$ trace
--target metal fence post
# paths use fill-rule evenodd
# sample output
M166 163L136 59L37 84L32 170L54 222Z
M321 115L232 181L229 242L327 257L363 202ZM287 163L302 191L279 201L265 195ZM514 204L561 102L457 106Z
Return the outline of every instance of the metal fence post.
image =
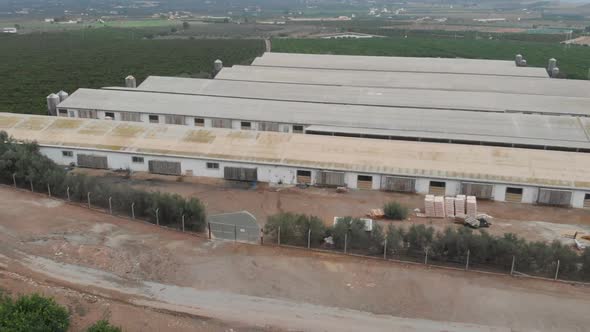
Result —
M133 201L131 205L132 219L135 219L135 215L134 208L135 203Z
M90 197L91 192L87 192L87 200L89 210L91 208Z
M237 224L234 224L234 242L237 242Z
M112 207L112 197L109 197L109 201L108 199L109 205L109 211L111 215L113 214Z
M308 230L308 235L307 248L310 249L311 239L311 229Z
M49 197L53 196L51 194L50 184L47 184L48 194Z
M387 239L384 240L384 244L383 259L385 260L388 258L386 257L387 251Z
M425 259L424 264L427 265L428 263L428 254L429 250L427 247L425 250Z
M278 246L282 245L281 244L281 238L280 240L281 230L279 225L278 230L278 237L277 235L278 242Z
M68 185L66 192L67 194L67 200L70 201L70 189Z
M560 260L557 260L557 264L556 269L554 280L557 280L558 279L558 275L560 266Z
M469 268L469 262L470 254L470 250L468 250L467 253L466 263L465 270L467 271Z
M511 268L510 275L513 275L515 267L515 256L513 256Z
M16 173L14 173L12 174L14 187L17 188L16 179Z
M159 208L156 208L155 213L156 211L156 222L159 227Z
M208 223L208 237L211 241L212 237L211 224L211 223Z
M344 253L347 253L347 245L348 233L345 233L345 237L344 248Z
M185 232L185 216L186 215L182 214L182 232Z
M31 178L30 183L31 191L34 192L33 182Z

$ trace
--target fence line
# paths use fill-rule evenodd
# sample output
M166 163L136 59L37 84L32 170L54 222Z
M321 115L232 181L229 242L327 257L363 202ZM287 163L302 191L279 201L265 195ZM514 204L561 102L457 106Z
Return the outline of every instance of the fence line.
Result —
M386 241L383 254L374 255L358 254L348 250L349 235L345 234L344 250L340 251L335 249L315 248L311 246L311 229L307 233L307 247L282 243L280 237L280 226L276 235L277 239L277 244L264 242L264 234L261 229L256 228L260 235L259 241L239 241L236 230L237 225L218 223L207 223L208 234L198 232L184 231L184 215L182 215L182 228L169 227L165 225L155 224L147 220L135 217L133 210L134 203L131 204L132 217L115 213L112 209L112 204L108 209L91 207L90 198L87 203L71 201L69 195L69 189L67 201L60 197L52 196L48 186L47 196L53 199L59 200L67 204L131 220L137 220L144 223L174 231L180 231L193 236L213 240L229 240L212 235L213 231L210 225L230 225L234 227L234 235L233 242L243 244L273 246L324 253L356 257L366 259L370 259L396 263L408 264L459 271L467 271L502 276L511 276L517 278L527 278L547 281L551 281L586 286L590 286L590 282L563 279L559 279L560 265L559 259L556 263L555 275L551 277L545 277L528 274L518 271L516 263L517 258L513 256L510 271L503 273L470 267L470 252L468 250L464 267L454 267L449 265L450 260L437 260L431 257L429 260L428 250L424 251L424 260L420 259L416 261L406 260L402 258L416 257L416 252L412 252L408 249L404 254L398 254L399 259L387 257ZM0 184L1 186L27 192L30 192L26 189L4 184ZM479 264L475 265L493 268L493 265ZM46 193L31 191L33 193L39 195L43 195ZM442 264L432 264L433 260ZM245 226L242 228L255 228Z

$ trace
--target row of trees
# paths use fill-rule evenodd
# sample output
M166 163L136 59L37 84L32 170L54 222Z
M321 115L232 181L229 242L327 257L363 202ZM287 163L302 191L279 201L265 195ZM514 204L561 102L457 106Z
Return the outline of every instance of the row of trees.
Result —
M380 224L374 224L372 231L366 231L365 224L361 219L349 217L340 218L334 226L325 226L318 217L289 213L282 213L270 217L265 226L265 232L271 239L278 240L280 228L280 243L298 246L308 246L308 239L310 247L333 247L324 240L331 237L335 249L341 250L345 248L350 252L368 255L382 255L403 260L416 260L423 261L427 254L430 263L453 264L465 264L468 254L470 265L509 272L512 267L513 258L518 272L549 277L554 276L559 261L559 276L564 279L590 281L590 249L586 249L581 255L568 246L562 245L558 240L551 243L539 242L530 242L511 233L507 233L502 236L493 236L483 230L474 231L468 228L448 227L442 231L423 225L412 225L408 227L389 225L385 230Z
M0 293L0 331L19 332L66 332L70 326L70 316L66 308L56 303L54 299L35 294L20 297L14 299ZM111 325L107 320L101 320L86 329L87 332L121 332L121 328Z
M0 130L0 182L11 184L16 180L18 185L27 187L31 185L36 191L51 192L52 195L69 199L76 202L87 202L90 192L90 200L92 205L107 209L111 207L114 213L118 212L127 215L131 215L164 225L178 227L182 221L183 214L185 219L185 229L198 232L204 231L206 224L205 208L199 200L194 198L186 199L176 194L172 194L139 190L133 188L128 185L114 183L104 178L69 173L62 167L40 153L38 144L27 142L17 142Z

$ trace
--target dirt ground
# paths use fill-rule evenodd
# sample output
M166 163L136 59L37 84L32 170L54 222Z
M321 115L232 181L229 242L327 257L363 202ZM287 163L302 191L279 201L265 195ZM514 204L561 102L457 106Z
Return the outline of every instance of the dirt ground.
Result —
M385 202L397 201L411 209L418 208L423 209L423 195L354 190L347 193L338 193L333 189L310 187L306 189L273 187L269 188L263 185L253 189L221 180L206 178L183 178L182 182L178 182L176 177L156 175L136 172L131 181L133 185L147 190L176 193L186 197L197 197L205 204L208 215L246 210L254 215L262 227L269 216L281 212L303 213L318 216L329 226L335 216L349 216L360 217L365 215L370 209L382 207ZM486 201L479 200L477 209L494 217L493 226L484 230L495 235L502 235L506 233L514 233L531 241L549 241L558 240L565 244L573 245L573 240L563 235L570 235L576 232L581 235L590 233L590 209L571 209L513 203ZM447 227L463 227L453 224L452 219L418 218L413 212L406 222L382 221L385 226L390 223L407 227L413 224L423 224L432 226L439 231ZM83 170L98 175L104 175L105 171ZM130 181L114 175L113 181ZM114 173L108 172L110 176Z
M568 284L432 268L283 248L207 241L201 238L142 223L114 217L26 192L0 187L0 287L15 292L43 291L55 296L74 311L75 331L105 315L128 331L203 330L219 330L231 328L235 331L265 330L344 331L366 330L429 331L586 331L590 320L586 312L590 302L590 288Z

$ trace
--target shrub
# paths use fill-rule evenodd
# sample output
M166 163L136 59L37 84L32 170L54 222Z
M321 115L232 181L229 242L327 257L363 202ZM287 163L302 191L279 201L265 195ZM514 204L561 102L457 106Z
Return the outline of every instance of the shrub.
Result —
M397 202L390 202L385 204L383 209L384 211L385 216L390 219L397 220L403 220L407 218L408 213L408 209L404 206Z
M0 295L0 331L21 332L64 332L68 330L69 324L69 316L67 310L58 304L52 299L37 294L33 294L28 296L22 296L14 300Z
M314 216L307 216L303 214L296 214L286 212L288 213L280 213L269 217L263 231L276 239L277 234L280 226L280 235L281 243L295 245L307 246L308 231L311 230L311 245L317 245L321 244L326 233L326 229L321 219Z
M122 328L114 326L110 324L107 320L99 320L94 324L87 329L86 332L122 332Z

